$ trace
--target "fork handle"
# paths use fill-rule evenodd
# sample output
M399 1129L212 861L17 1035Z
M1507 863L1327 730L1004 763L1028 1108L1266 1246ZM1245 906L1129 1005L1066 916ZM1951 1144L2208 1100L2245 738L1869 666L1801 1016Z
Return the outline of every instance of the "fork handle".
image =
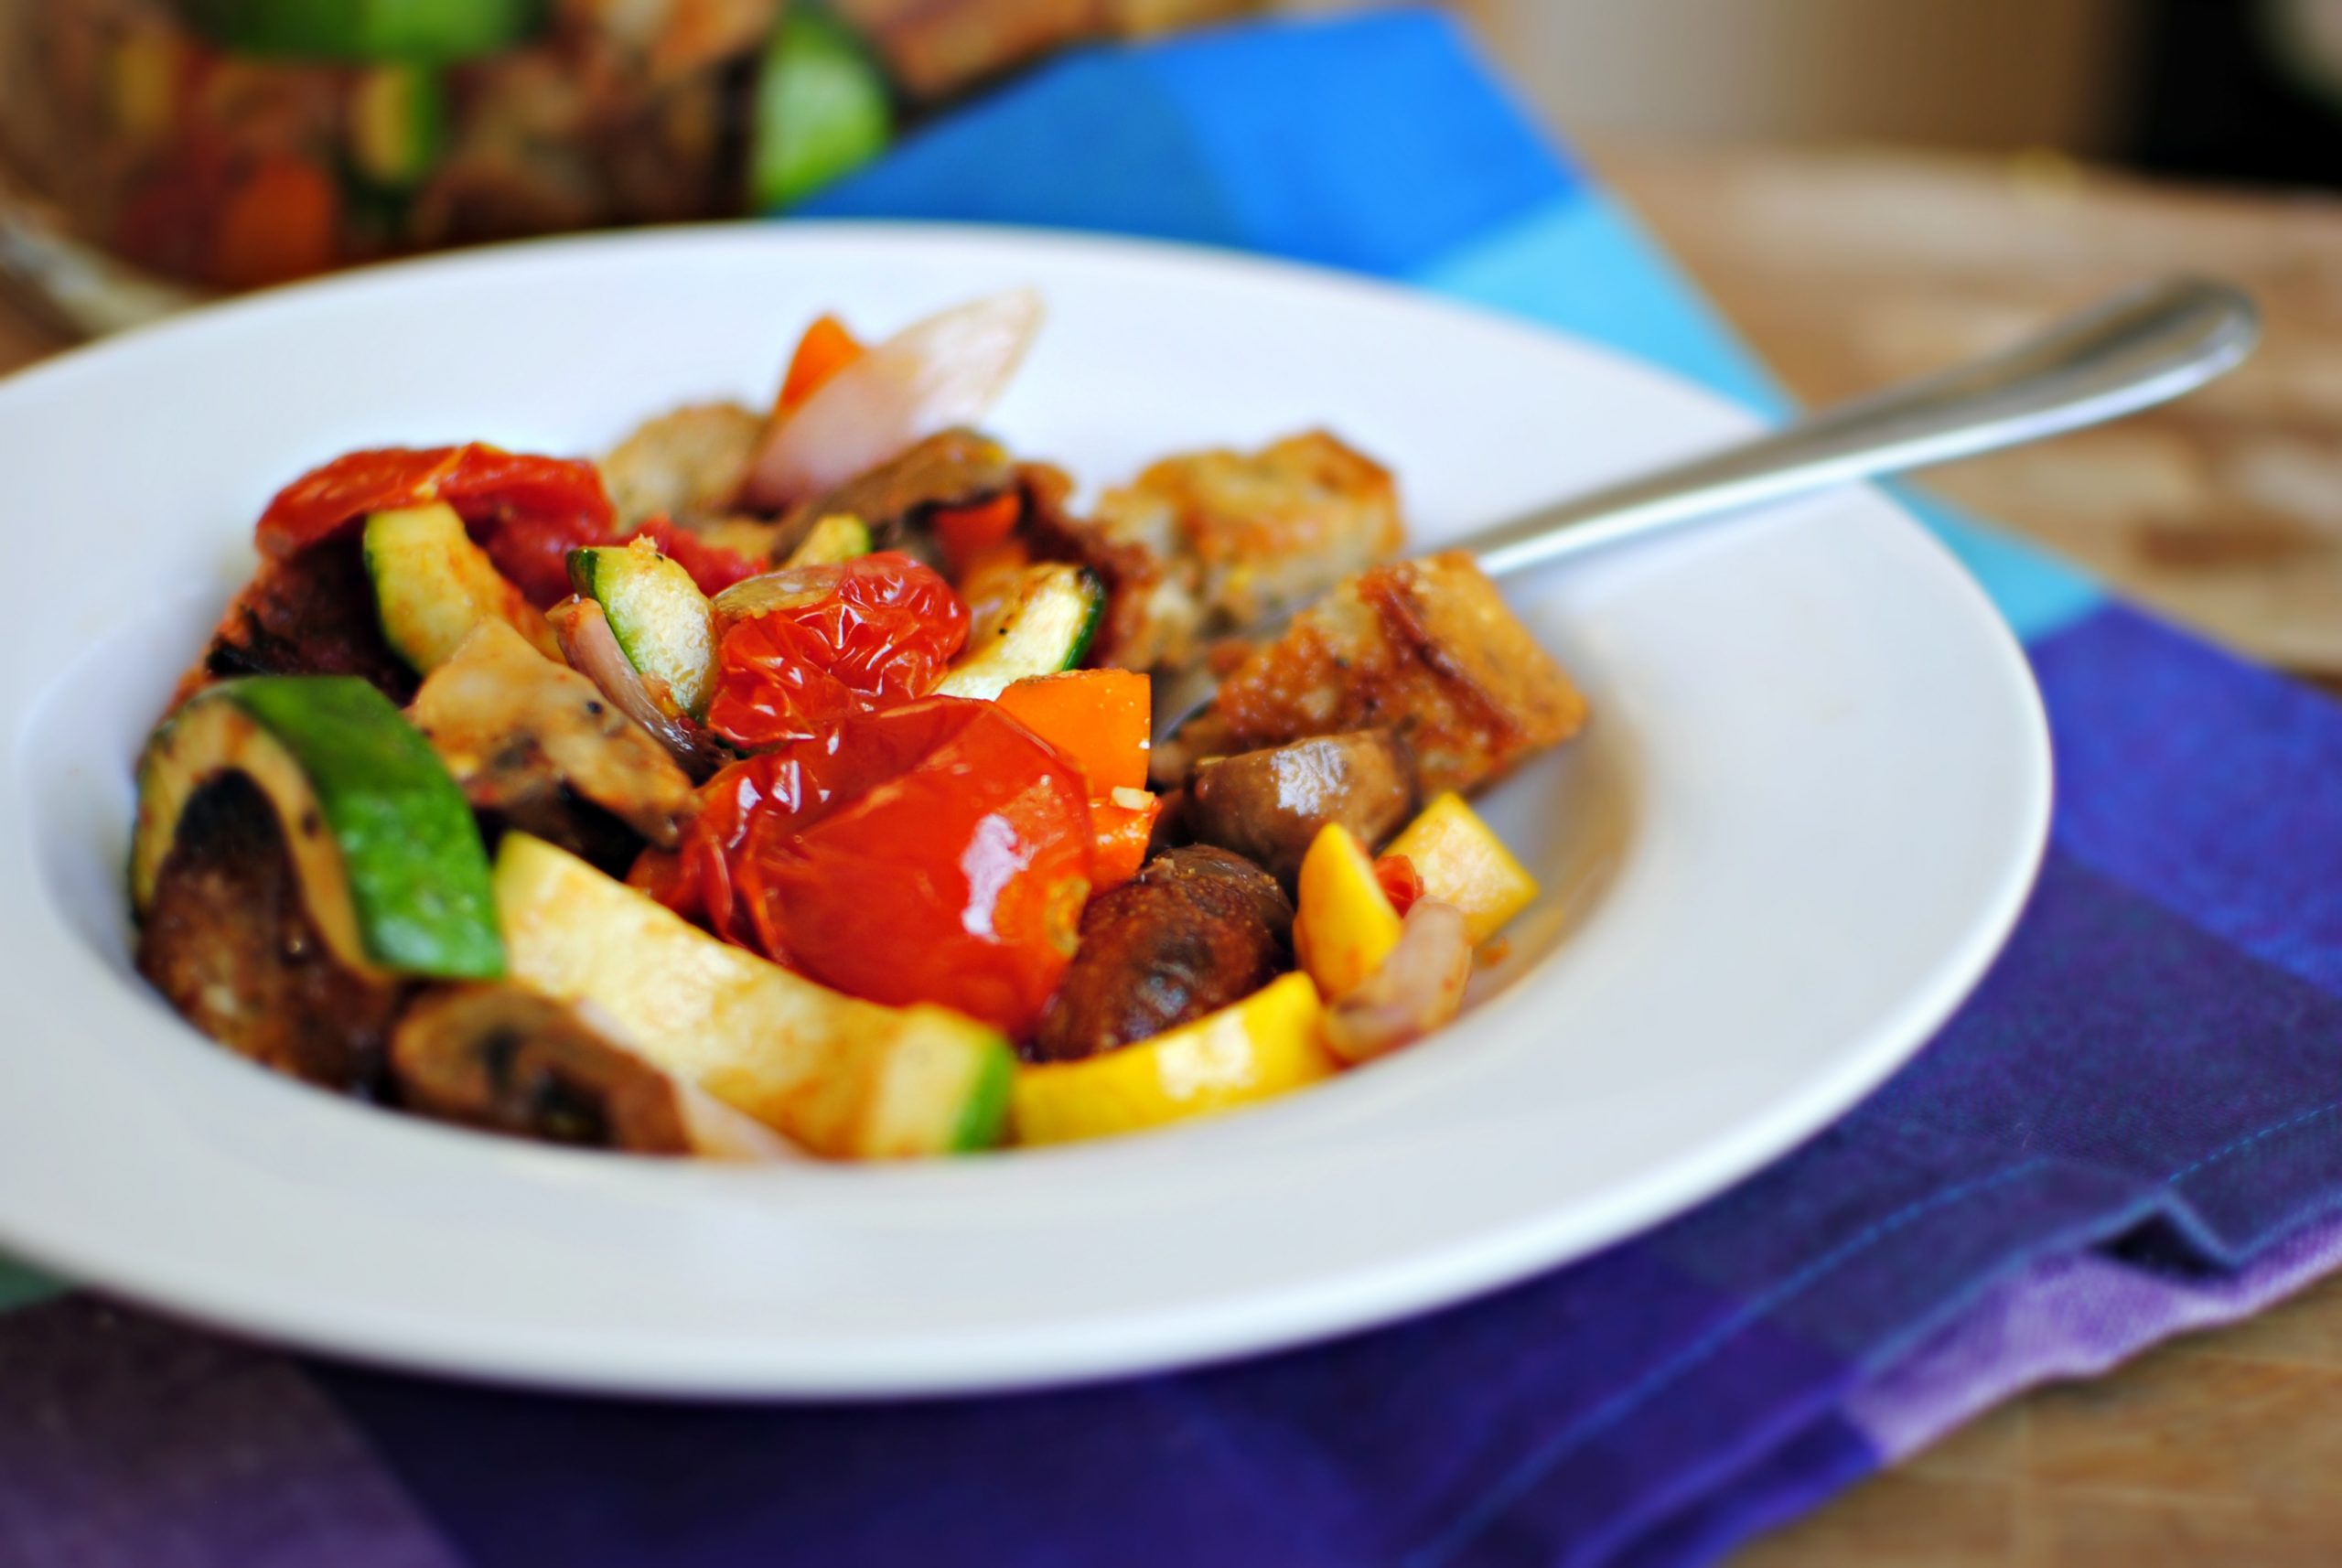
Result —
M2038 439L2110 420L2185 394L2234 367L2251 351L2261 331L2258 311L2247 295L2227 284L2183 277L2132 290L2068 317L2010 350L1838 406L1745 444L1634 478L1474 533L1446 547L1469 551L1490 575L1503 576L1602 546L1834 485L1910 470Z

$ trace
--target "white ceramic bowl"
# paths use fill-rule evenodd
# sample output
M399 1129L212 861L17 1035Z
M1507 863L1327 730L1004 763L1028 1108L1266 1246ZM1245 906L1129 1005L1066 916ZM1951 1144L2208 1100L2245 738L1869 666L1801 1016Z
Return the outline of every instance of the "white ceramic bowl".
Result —
M125 1295L295 1344L396 1365L541 1385L714 1395L867 1395L989 1388L1122 1373L1292 1344L1454 1301L1576 1256L1698 1201L1818 1129L1908 1057L1974 983L2014 922L2044 842L2050 774L2043 715L2021 653L1980 592L1917 524L1876 492L1854 489L1561 570L1512 590L1522 614L1589 689L1597 716L1585 737L1495 791L1488 814L1548 885L1464 1022L1399 1058L1262 1110L1116 1144L899 1168L729 1168L575 1154L460 1133L345 1103L250 1067L183 1026L133 975L122 886L134 754L167 691L248 565L249 526L277 485L347 447L484 438L525 450L597 451L646 414L693 398L768 395L793 332L824 307L876 332L978 292L1032 283L1053 311L1046 338L993 423L1020 451L1060 459L1093 485L1171 451L1327 424L1396 467L1423 545L1631 468L1743 434L1749 417L1670 377L1577 342L1337 275L1157 246L960 230L786 225L564 242L384 269L208 312L0 382L0 515L18 596L0 624L0 728L13 749L0 778L0 1245Z

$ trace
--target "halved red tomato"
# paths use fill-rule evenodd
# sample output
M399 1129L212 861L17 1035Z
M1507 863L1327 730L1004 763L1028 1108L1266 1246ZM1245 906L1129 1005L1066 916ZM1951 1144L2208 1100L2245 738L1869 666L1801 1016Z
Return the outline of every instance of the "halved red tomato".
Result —
M762 748L817 736L845 717L914 699L930 691L966 639L969 619L965 607L940 575L905 554L884 551L846 562L790 569L759 577L717 603L720 638L714 691L707 712L708 727L738 746Z
M1090 886L1093 835L1080 771L992 703L933 697L841 720L822 736L748 759L719 773L703 790L704 810L679 855L646 855L632 881L722 935L843 992L890 1004L940 1003L1021 1036L1034 1026L1070 961Z
M320 467L279 491L256 528L256 543L265 554L281 560L345 531L372 512L445 502L454 507L499 571L542 609L569 594L566 557L572 548L609 541L615 514L597 471L590 462L509 453L483 443L424 449L390 448L353 452Z

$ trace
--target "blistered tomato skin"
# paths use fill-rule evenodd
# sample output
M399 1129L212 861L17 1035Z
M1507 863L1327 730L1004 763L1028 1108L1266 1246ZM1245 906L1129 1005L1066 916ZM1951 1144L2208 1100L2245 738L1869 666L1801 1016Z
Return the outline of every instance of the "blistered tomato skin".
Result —
M589 462L514 454L481 443L426 449L387 448L349 453L296 479L275 496L256 527L256 542L263 553L281 560L339 533L371 513L445 502L454 507L497 568L541 609L569 594L565 558L570 549L608 541L616 515L596 470Z
M655 516L641 523L628 538L647 538L664 554L684 567L703 594L711 597L735 585L768 569L763 563L753 561L736 551L704 542L698 535L679 527L664 516Z
M755 757L719 773L702 792L705 808L679 857L645 862L636 884L726 937L847 993L895 1005L936 1002L1023 1036L1033 1029L1069 962L1091 879L1092 832L1081 772L994 704L936 697L845 719L823 736Z
M930 691L965 641L969 621L965 607L940 575L907 555L886 551L835 564L797 568L786 575L803 583L781 601L723 629L707 724L715 732L742 747L768 747L812 739L831 731L843 719L914 699Z

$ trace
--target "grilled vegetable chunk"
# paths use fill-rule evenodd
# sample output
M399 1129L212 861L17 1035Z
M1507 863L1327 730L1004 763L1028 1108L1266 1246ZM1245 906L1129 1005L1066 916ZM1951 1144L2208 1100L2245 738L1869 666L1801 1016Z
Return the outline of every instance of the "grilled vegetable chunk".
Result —
M265 796L283 827L307 911L334 956L349 970L443 978L493 978L502 972L503 955L489 897L486 861L468 807L425 740L371 685L349 677L253 677L213 685L182 708L152 737L139 768L140 795L132 867L133 909L145 914L191 799L203 785L222 774L242 774Z
M363 535L366 567L373 581L381 629L390 646L418 672L426 674L446 661L478 625L500 620L519 631L549 658L558 655L558 645L543 615L531 605L518 587L500 575L485 551L471 541L455 508L440 503L402 510L375 513L367 520Z
M788 1145L759 1124L652 1067L583 1014L514 986L467 985L437 990L417 1000L401 1017L392 1036L390 1058L394 1091L402 1107L440 1120L543 1142L655 1155L692 1155L750 1160L788 1158Z
M611 706L586 676L541 655L507 625L485 622L424 682L410 714L474 807L496 812L506 824L557 841L591 859L605 835L577 811L581 801L613 818L645 842L672 849L698 804L690 779L661 743ZM611 857L618 865L629 863L639 844L628 838Z
M623 546L590 547L570 553L570 578L578 594L597 601L619 646L656 701L664 695L666 707L695 718L704 716L715 666L714 619L708 600L685 569L643 539Z
M1071 670L1080 664L1099 626L1105 597L1098 580L1085 568L1061 563L1023 567L995 609L970 628L965 650L937 685L936 694L992 701L1015 682Z
M1371 848L1403 825L1413 802L1413 768L1406 746L1390 729L1319 737L1199 764L1192 775L1186 821L1196 840L1230 849L1265 867L1292 891L1305 854L1324 827L1338 822Z
M1275 882L1256 866L1223 850L1198 846L1170 851L1150 863L1135 880L1093 900L1083 916L1079 950L1030 1054L1038 1061L1080 1060L1171 1030L1250 995L1287 968L1294 911Z
M214 680L251 675L358 675L400 703L412 698L417 677L385 640L373 610L373 586L366 572L360 543L355 537L320 542L287 558L263 558L252 580L230 606L214 633L202 664L181 683L182 697Z
M177 842L162 862L142 910L136 961L139 972L201 1033L261 1065L339 1092L374 1099L381 1091L385 1038L412 985L395 977L342 966L308 910L282 823L267 796L242 772L217 774L193 791L181 816Z
M517 981L560 1001L591 1003L616 1020L646 1060L757 1119L814 1154L835 1158L905 1157L982 1149L997 1143L1004 1120L1015 1060L998 1032L932 1005L896 1009L842 996L693 927L650 898L540 841L514 832L501 843L496 872L497 898Z
M1252 651L1223 682L1214 706L1186 727L1177 745L1156 749L1157 778L1176 783L1196 758L1244 752L1310 736L1377 727L1396 728L1413 753L1417 796L1475 790L1530 756L1574 736L1586 719L1586 702L1466 554L1451 553L1379 567L1348 580L1301 616L1281 638Z
M935 508L964 508L993 499L1016 488L1019 472L1004 447L986 437L968 430L951 430L922 440L894 458L813 501L792 508L785 535L792 549L820 520L838 515L851 515L865 521L874 549L905 551L925 558L932 547L919 526Z
M501 972L504 955L489 900L486 862L467 806L425 744L376 690L353 677L253 677L213 685L179 710L152 738L140 768L140 801L131 874L140 971L203 1032L261 1063L342 1091L371 1095L380 1090L384 1036L414 977L487 978Z
M1018 1141L1030 1144L1056 1144L1132 1133L1263 1101L1331 1077L1340 1066L1323 1043L1325 1014L1315 986L1306 976L1289 973L1243 999L1161 1036L1090 1059L1028 1068L1019 1074L1014 1096L1014 1122Z

